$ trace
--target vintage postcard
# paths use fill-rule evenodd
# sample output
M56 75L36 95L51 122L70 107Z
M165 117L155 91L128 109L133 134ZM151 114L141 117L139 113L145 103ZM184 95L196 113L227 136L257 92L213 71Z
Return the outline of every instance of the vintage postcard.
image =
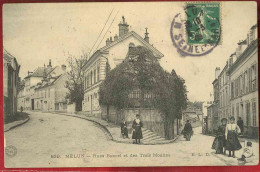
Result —
M3 5L3 77L4 109L4 163L6 168L61 167L112 167L153 166L243 166L259 165L259 109L258 86L258 44L257 3L253 1L241 2L188 2L111 2L71 3L24 3Z

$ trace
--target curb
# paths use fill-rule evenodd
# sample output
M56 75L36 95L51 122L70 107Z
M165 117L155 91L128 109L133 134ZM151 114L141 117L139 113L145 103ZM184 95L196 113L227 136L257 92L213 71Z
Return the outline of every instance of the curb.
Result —
M22 125L26 123L30 120L30 118L28 115L27 119L23 120L22 122L8 128L9 129L4 129L4 132L10 131L10 130Z

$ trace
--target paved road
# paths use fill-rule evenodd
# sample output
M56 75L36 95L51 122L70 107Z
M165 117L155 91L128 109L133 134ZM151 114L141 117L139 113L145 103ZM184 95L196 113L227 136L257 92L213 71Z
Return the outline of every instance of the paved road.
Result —
M99 127L93 123L82 119L50 113L30 112L30 121L23 125L5 133L6 145L14 145L17 149L17 155L13 157L5 156L5 167L76 167L99 166L130 166L136 165L139 166L157 166L163 164L166 166L201 165L237 165L237 159L225 157L222 155L215 155L211 149L211 145L213 141L213 137L200 134L201 128L195 129L195 133L190 142L185 141L182 137L172 144L162 145L135 145L131 144L117 143L110 141ZM258 143L254 145L255 152L258 152ZM258 163L254 160L253 164ZM55 158L56 155L60 158Z

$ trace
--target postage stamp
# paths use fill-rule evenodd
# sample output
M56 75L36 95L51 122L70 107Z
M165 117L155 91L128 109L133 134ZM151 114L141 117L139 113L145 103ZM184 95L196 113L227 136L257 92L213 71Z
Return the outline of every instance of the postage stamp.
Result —
M187 38L188 44L217 44L219 43L220 35L220 3L210 3L207 2L203 3L187 3L186 9L185 13L187 18L186 23L186 28Z
M221 38L220 7L220 3L212 3L206 2L204 3L187 3L182 13L178 13L173 19L170 32L173 43L179 53L183 56L201 56L209 54L216 46L218 46Z

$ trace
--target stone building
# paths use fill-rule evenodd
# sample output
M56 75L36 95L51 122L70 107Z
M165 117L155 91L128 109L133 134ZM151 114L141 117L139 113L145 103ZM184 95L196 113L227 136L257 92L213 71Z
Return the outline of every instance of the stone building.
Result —
M47 95L47 90L48 92L50 87L48 87L48 89L46 84L49 84L56 80L59 77L66 72L66 66L64 65L52 67L51 60L49 60L49 64L46 66L36 68L33 72L28 71L28 75L24 78L23 83L24 81L24 87L19 92L18 96L18 100L19 104L18 103L18 108L23 107L23 109L28 110L36 110L34 109L43 110L47 109L52 110L56 109L55 108L51 106L46 105L46 109L44 106L44 102L43 101L40 105L39 99L40 95ZM38 93L40 92L38 91L41 86L42 89L43 85L45 85L44 89L43 89L42 93ZM61 85L60 89L63 90L64 85ZM42 108L44 107L45 109Z
M119 36L115 35L113 40L111 37L106 40L106 45L94 52L94 53L87 62L83 68L84 74L84 89L83 112L89 115L93 115L99 117L101 117L102 112L101 108L99 104L99 86L106 76L107 69L108 65L112 70L114 68L124 60L129 50L129 47L141 46L145 47L151 51L155 56L155 57L159 59L163 57L163 54L150 44L147 29L144 38L139 35L133 31L129 31L129 26L126 21L124 17L122 17L122 21L119 24Z
M227 61L225 66L220 73L218 77L219 89L219 107L218 116L220 121L223 118L229 118L231 114L230 113L230 79L228 75L227 74L228 68L229 70L230 65L229 61Z
M4 49L3 52L3 83L4 103L4 117L7 118L13 115L17 112L17 98L18 82L20 66L17 61L15 57L13 56L8 52Z
M34 89L35 89L34 97L34 108L35 110L48 111L66 111L67 107L66 93L68 92L67 88L65 88L65 85L68 78L67 77L67 72L62 74L54 77L50 76L43 80L43 82L36 85Z
M230 77L231 83L231 113L237 120L240 116L244 122L244 135L251 137L258 137L259 125L259 110L258 93L258 53L257 24L250 29L246 39L238 43L238 47L236 53L229 58L236 58L234 63L231 64L228 73Z

